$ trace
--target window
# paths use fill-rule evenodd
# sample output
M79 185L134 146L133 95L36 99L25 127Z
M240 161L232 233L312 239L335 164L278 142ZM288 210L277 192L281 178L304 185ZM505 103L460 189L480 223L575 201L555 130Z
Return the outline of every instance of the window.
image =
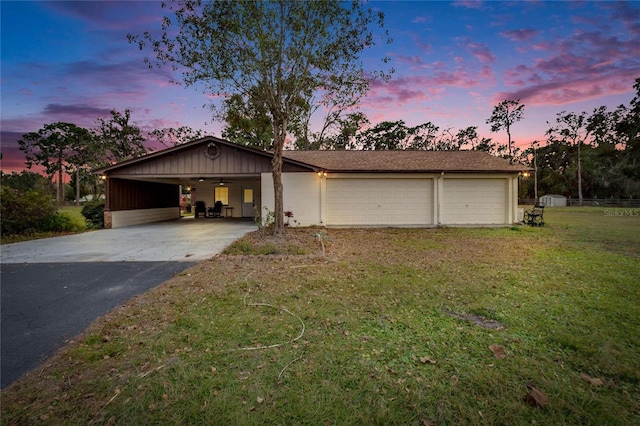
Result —
M221 201L224 205L228 205L229 203L229 188L225 186L216 186L214 190L214 193L215 201Z

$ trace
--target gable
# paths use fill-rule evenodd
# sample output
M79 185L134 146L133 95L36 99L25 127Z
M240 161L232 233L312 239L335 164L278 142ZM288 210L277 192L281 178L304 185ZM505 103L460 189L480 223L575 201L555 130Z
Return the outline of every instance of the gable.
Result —
M210 137L149 154L145 156L119 163L96 171L96 173L107 173L113 177L120 177L139 178L152 176L156 178L169 177L184 177L222 175L258 175L262 173L271 172L272 168L271 162L272 154L270 153L235 144L216 138ZM300 165L293 161L283 163L283 172L310 171L310 167Z

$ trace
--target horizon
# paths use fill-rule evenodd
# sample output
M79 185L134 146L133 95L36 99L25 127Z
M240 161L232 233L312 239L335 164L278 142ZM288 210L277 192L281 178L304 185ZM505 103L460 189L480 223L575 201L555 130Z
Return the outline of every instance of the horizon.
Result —
M495 105L506 99L520 99L525 106L523 119L512 127L515 146L527 148L534 140L545 141L544 134L559 112L591 112L602 105L613 111L620 104L628 105L634 95L633 83L640 75L640 4L629 2L428 2L369 2L370 7L385 12L385 27L394 41L391 45L379 44L365 53L363 59L367 64L388 55L396 72L388 83L376 81L359 105L373 126L383 121L404 121L408 127L430 122L442 129L460 129L477 125L479 138L487 137L499 144L506 144L505 132L492 133L486 123ZM23 134L38 130L46 124L62 121L88 128L94 128L96 119L108 116L110 110L131 109L132 121L145 132L165 127L187 126L219 138L225 124L215 121L206 105L219 99L198 90L170 84L171 79L181 77L164 69L149 69L142 60L149 54L126 42L126 34L158 28L163 11L157 2L3 2L1 6L2 32L2 98L1 128L2 170L6 172L26 170L24 154L17 148L17 141Z

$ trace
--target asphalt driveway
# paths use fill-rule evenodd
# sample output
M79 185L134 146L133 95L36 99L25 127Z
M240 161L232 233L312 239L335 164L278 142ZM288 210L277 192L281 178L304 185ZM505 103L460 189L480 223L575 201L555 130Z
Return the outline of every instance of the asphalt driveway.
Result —
M26 372L36 367L69 339L78 334L94 320L132 297L158 285L199 261L213 257L231 243L256 227L253 222L185 218L180 220L90 232L82 234L4 245L0 247L2 264L0 269L1 335L0 359L1 387L6 387Z

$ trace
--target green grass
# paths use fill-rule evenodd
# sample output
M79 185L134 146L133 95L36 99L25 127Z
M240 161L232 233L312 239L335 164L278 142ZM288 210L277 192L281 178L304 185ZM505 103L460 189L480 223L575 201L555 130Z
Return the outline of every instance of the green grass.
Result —
M254 237L241 240L230 249L232 253L201 263L95 322L90 329L37 370L2 392L2 424L294 424L383 425L398 424L621 425L640 424L640 217L607 215L603 209L548 208L545 212L546 227L452 229L327 230L326 257L321 256L312 230L290 230L299 241L309 239L298 255L264 256ZM533 407L523 400L530 384L548 396L548 407ZM475 314L505 326L496 331L448 314ZM505 357L497 360L489 346L504 347Z

